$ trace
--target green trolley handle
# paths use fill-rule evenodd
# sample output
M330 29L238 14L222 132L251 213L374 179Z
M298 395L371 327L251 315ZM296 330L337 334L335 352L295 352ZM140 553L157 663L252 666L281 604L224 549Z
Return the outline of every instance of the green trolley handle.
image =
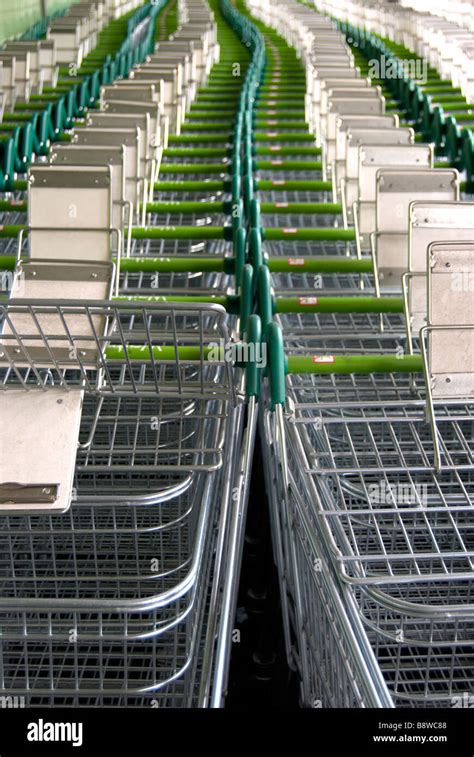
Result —
M323 191L332 192L332 185L330 181L318 180L307 180L303 179L299 180L272 180L254 179L254 191L262 190L265 191L310 191L319 192Z
M233 235L233 231L232 226L179 226L175 227L167 226L151 226L149 227L133 227L131 234L132 238L137 239L177 239L198 240L221 239L232 241Z
M331 375L372 374L416 374L423 373L423 359L421 355L398 355L394 354L364 355L351 355L337 356L327 355L285 356L282 330L277 323L273 322L268 325L267 332L268 354L271 408L285 404L285 379L287 374L308 374Z

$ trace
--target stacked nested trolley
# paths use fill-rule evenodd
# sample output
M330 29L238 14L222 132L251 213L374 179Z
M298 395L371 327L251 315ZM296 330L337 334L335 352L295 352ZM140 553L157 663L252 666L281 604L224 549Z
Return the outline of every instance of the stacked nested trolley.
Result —
M247 339L259 338L258 321L248 320L250 296L243 266L244 219L239 203L241 122L243 117L239 94L248 64L248 52L227 25L217 4L190 0L178 4L179 27L170 42L158 40L161 17L152 3L138 9L141 34L146 34L152 53L129 72L118 65L127 49L117 52L115 75L104 79L97 97L45 157L29 167L26 187L16 178L4 200L6 241L1 260L8 289L1 305L1 498L0 687L2 695L35 706L221 706L224 696L256 418L256 361L243 350ZM98 7L112 18L127 12L127 34L138 28L129 2L113 8L82 2L71 25L80 17L90 32ZM103 16L98 31L124 47L120 30ZM87 79L97 59L92 53L78 73ZM237 59L243 70L237 88L231 67Z
M399 126L404 113L358 73L344 38L330 20L297 3L254 3L249 4L265 37L269 60L256 103L256 120L268 97L285 108L285 130L276 123L271 139L276 156L296 140L322 152L321 175L315 165L295 175L292 163L277 159L271 176L256 175L246 191L251 210L250 253L258 270L258 299L270 365L262 423L266 454L266 478L272 505L274 551L279 569L288 656L301 678L301 699L306 706L385 707L455 706L472 688L473 669L470 654L473 639L472 568L472 359L466 355L471 348L472 324L469 291L459 283L472 269L472 204L459 202L459 177L447 163L433 169L432 147L414 140L413 122ZM272 228L265 212L277 197L286 225ZM256 127L252 134L253 150L258 150L260 136ZM312 126L318 129L319 142L309 133ZM297 49L302 66L287 43ZM318 188L327 194L308 194Z

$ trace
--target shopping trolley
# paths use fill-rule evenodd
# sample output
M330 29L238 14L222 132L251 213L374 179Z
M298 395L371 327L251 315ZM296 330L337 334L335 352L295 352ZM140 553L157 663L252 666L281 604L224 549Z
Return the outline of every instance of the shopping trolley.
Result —
M472 427L468 394L451 395L446 405L446 386L458 382L455 364L433 380L435 333L444 334L444 350L463 306L447 313L436 309L443 292L435 275L447 261L454 266L453 249L445 235L455 238L458 227L442 233L446 248L431 238L434 267L428 271L428 291L432 291L428 325L422 329L420 357L403 340L404 318L398 315L381 330L378 318L352 315L368 293L355 292L329 319L319 314L335 305L304 290L293 301L275 285L279 278L271 276L275 291L272 299L268 269L260 276L263 285L259 297L264 329L268 333L271 367L276 353L280 353L279 372L273 374L273 393L269 388L261 426L267 454L266 479L270 494L275 556L279 569L288 658L302 679L302 702L311 706L446 706L470 689L469 650L472 643L472 608L469 589L472 570L469 528ZM354 632L342 665L334 643L345 638L348 624ZM283 284L296 288L305 279L289 275ZM333 679L328 675L327 654L334 653ZM331 620L334 624L324 636L319 629ZM334 602L338 601L341 615L335 622ZM327 599L327 587L331 580L335 595ZM414 302L405 296L405 316ZM281 273L271 256L267 267ZM400 298L391 302L402 313Z
M390 698L369 644L365 642L365 659L356 652L362 625L355 612L349 616L331 572L324 569L314 572L314 562L321 563L319 543L314 528L307 519L279 516L287 501L274 460L282 452L278 434L266 424L274 417L270 414L262 416L262 434L265 441L265 478L271 502L272 528L275 558L279 567L282 605L288 656L291 665L300 671L304 682L303 701L306 705L354 706L358 703L367 706L387 706ZM289 136L275 133L270 137L277 159L263 166L256 159L251 169L259 171L258 179L246 185L250 219L249 252L254 268L259 274L258 288L259 308L265 330L271 321L278 294L295 295L293 305L304 298L309 306L316 297L314 278L319 277L322 286L332 286L338 295L342 286L353 292L360 284L361 274L369 284L372 265L370 260L360 260L356 257L354 232L348 229L344 204L326 202L333 198L333 185L321 175L322 164L315 165L314 154L320 154L320 147L308 148L307 166L300 160L296 174L294 162L280 159L279 150L291 149L294 155L301 148L282 144ZM300 307L301 314L287 317L295 319L290 339L297 342L311 321L313 338L321 340L320 325ZM270 270L275 290L273 303L268 279ZM311 610L309 616L301 617L301 603ZM255 134L253 153L257 155L259 134ZM314 648L325 649L318 659L314 653ZM274 87L263 80L260 88ZM349 272L341 285L344 269ZM334 271L343 274L339 279L334 276ZM297 593L292 581L299 587ZM333 683L337 679L337 691Z
M30 705L177 706L223 706L226 679L255 428L258 370L254 359L235 360L232 350L260 342L258 319L248 317L250 306L242 313L232 278L243 268L241 218L226 224L236 193L227 169L239 168L234 160L219 165L218 192L229 191L229 198L206 199L209 165L200 163L199 149L210 150L208 135L188 134L180 141L198 143L194 157L172 136L149 200L144 191L142 226L125 228L126 246L114 250L115 281L113 301L86 302L10 300L2 305L3 407L12 407L26 396L40 398L39 405L67 404L73 396L78 444L67 471L72 476L72 506L62 514L51 513L54 493L44 480L37 514L16 512L26 491L14 486L4 488L3 539L11 547L5 566L2 588L1 687L7 696L21 696ZM3 265L12 271L21 257L4 254ZM226 132L223 157L232 156ZM242 250L238 268L232 254L236 248ZM220 84L224 91L230 74L226 71ZM27 431L30 442L38 431ZM32 230L22 230L26 240Z
M279 439L282 488L294 500L293 488L307 496L305 509L319 531L322 527L338 576L349 585L391 691L398 704L446 706L470 687L465 659L472 642L472 607L470 591L472 568L469 520L471 506L470 483L472 463L472 409L467 398L457 398L434 408L429 381L430 371L415 387L408 376L395 375L395 371L422 371L418 356L404 358L312 355L301 357L286 344L290 372L287 414L267 429L267 439ZM438 453L444 458L441 471L434 470ZM452 254L452 245L446 244L447 254ZM413 363L401 368L407 358ZM431 433L426 417L431 417ZM297 577L293 591L298 591Z

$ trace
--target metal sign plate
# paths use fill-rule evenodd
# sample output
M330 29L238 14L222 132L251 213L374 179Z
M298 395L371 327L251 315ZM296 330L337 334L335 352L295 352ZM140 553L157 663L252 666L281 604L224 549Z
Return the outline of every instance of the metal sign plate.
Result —
M127 148L122 145L114 147L75 145L55 145L50 155L50 161L57 165L102 165L106 164L110 167L112 199L112 226L117 229L122 229L123 221L125 193L125 164Z
M456 201L458 197L458 189L459 175L455 169L424 169L408 168L402 169L382 168L376 172L376 206L377 260L382 286L392 286L396 283L401 284L400 276L408 269L408 240L409 206L412 201Z
M408 145L413 143L414 139L414 133L412 128L383 128L371 127L363 129L352 127L346 131L346 176L349 178L357 179L359 174L359 147L367 145Z
M65 391L61 388L49 387L47 391L25 391L21 389L13 389L0 393L0 413L2 420L0 427L0 456L2 463L0 471L0 487L1 491L0 514L22 513L65 512L72 502L74 472L82 409L83 391L79 389Z
M30 167L29 178L28 203L29 249L30 258L51 259L64 259L66 253L70 260L84 260L109 261L111 256L111 246L110 233L112 213L111 169L107 166L61 166L49 164L50 165Z
M433 151L430 145L386 145L367 145L359 147L359 173L358 177L359 205L359 214L360 232L365 238L375 230L376 224L376 175L379 168L384 167L399 166L432 167Z
M346 131L352 128L378 128L382 129L389 128L394 128L398 126L398 116L394 115L368 116L358 115L348 116L339 116L336 124L337 132L336 155L336 160L339 161L345 160L346 154Z
M474 242L448 242L431 244L428 251L428 324L431 328L428 335L428 363L433 397L437 399L458 397L472 400L474 393Z
M408 271L418 275L409 278L408 285L408 301L413 331L417 332L427 322L427 266L428 246L434 242L453 241L472 241L474 237L474 203L447 202L443 203L415 202L410 205L409 246Z

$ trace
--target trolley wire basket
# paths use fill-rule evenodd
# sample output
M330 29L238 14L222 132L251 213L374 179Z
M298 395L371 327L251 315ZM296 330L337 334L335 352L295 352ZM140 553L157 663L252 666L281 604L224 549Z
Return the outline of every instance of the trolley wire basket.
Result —
M471 594L473 549L470 522L473 436L469 370L457 351L450 368L434 369L432 326L423 328L419 340L407 340L407 303L400 297L380 297L376 258L362 253L356 212L352 240L347 225L347 209L341 207L342 225L323 207L331 184L318 197L310 194L319 178L314 172L294 172L279 180L277 172L260 174L253 189L259 192L262 216L253 208L252 225L263 241L262 253L255 235L249 242L258 273L258 301L269 348L269 379L261 420L266 455L265 474L270 497L274 551L279 571L287 653L291 665L299 671L303 703L315 706L448 706L472 688L473 607ZM291 95L291 81L281 81L281 55L291 55L281 39L271 30L265 31L278 49L265 73L271 83L276 60L274 88ZM427 278L441 268L443 260L450 268L456 251L448 245L431 257ZM452 303L448 316L438 308L433 318L462 337ZM464 370L467 392L449 395L442 383L455 381ZM432 301L441 300L449 285L439 281L429 283ZM286 32L285 12L278 7L274 12L275 27ZM283 223L275 206L283 195L288 215ZM303 212L302 205L319 201L322 206ZM274 133L275 143L284 144L285 136ZM353 635L344 649L348 627ZM450 334L444 334L446 353ZM456 239L454 223L449 232Z
M8 696L23 696L27 705L188 707L222 705L225 689L254 440L258 392L257 369L254 359L237 360L232 349L260 339L258 320L243 318L239 300L243 259L243 215L234 218L234 203L239 197L241 135L237 126L241 93L226 65L237 58L247 69L248 53L234 33L224 28L222 8L212 4L230 59L224 55L195 104L208 125L197 122L194 105L176 134L169 135L165 122L159 150L151 140L118 195L119 162L115 153L110 159L107 201L110 213L98 225L106 233L114 216L126 241L115 248L106 244L108 283L100 288L116 295L106 302L75 289L83 299L49 300L62 288L43 285L39 299L11 299L0 305L0 401L12 424L1 436L2 450L10 438L38 445L42 464L22 465L21 479L3 481L0 487L2 557L0 561L0 689ZM15 182L29 196L3 202L2 264L7 274L4 292L17 285L24 268L34 280L31 235L22 215L33 207L32 182ZM103 156L70 150L57 163L77 165L86 176ZM208 47L215 15L198 1L196 19L210 18L196 52ZM66 222L81 253L88 213ZM110 109L120 121L146 108L126 100ZM48 458L67 463L67 478L37 478L60 466L47 466ZM230 105L218 134L210 122L223 97ZM71 507L49 509L61 489L71 488ZM208 59L216 60L221 42L214 40ZM159 109L148 103L158 131ZM187 10L184 6L184 39L192 40L193 32L186 34ZM9 451L9 470L20 471ZM181 56L165 64L177 71ZM203 60L202 80L212 66ZM238 239L241 249L238 265L234 257ZM26 499L33 489L37 509ZM54 211L54 198L48 195L49 210ZM188 107L196 93L186 93ZM43 206L41 222L50 220ZM131 226L136 215L143 226ZM57 245L53 257L62 257Z
M200 681L211 673L197 669L200 650L206 643L206 629L216 623L216 604L208 603L213 581L223 580L218 570L213 576L218 524L232 491L243 418L234 369L222 360L209 360L209 344L227 340L224 311L216 306L114 304L30 303L12 301L2 308L4 328L1 337L4 363L2 389L11 398L19 392L83 391L84 399L76 465L74 504L65 515L2 515L1 666L3 691L26 698L29 704L120 705L137 703L173 706L197 704ZM45 370L42 364L45 354L53 365ZM14 327L23 318L21 336ZM90 366L93 348L97 366Z

